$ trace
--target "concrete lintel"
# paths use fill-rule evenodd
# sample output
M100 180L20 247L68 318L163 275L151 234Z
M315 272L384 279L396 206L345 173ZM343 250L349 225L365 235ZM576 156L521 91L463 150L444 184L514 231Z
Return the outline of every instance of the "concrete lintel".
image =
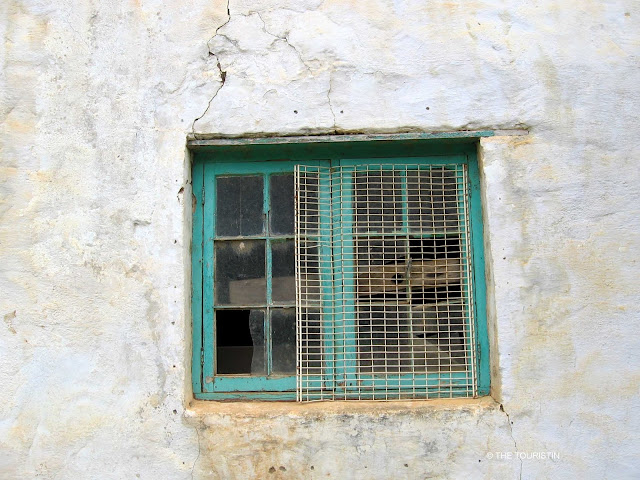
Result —
M188 137L187 147L194 148L208 146L226 146L272 144L352 142L377 141L416 140L441 139L474 138L502 136L511 136L528 135L528 131L524 129L502 129L500 130L480 130L437 132L422 132L379 134L356 134L334 135L253 137L221 138L215 138L203 139L203 134L198 134L199 139Z

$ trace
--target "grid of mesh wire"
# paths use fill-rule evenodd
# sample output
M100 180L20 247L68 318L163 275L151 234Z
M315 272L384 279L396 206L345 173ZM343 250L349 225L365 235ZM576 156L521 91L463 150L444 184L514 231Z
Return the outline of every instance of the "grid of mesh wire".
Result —
M295 176L296 203L297 394L298 401L350 399L391 400L395 399L473 396L475 389L475 361L467 193L466 167L462 165L379 165L334 168L298 165Z

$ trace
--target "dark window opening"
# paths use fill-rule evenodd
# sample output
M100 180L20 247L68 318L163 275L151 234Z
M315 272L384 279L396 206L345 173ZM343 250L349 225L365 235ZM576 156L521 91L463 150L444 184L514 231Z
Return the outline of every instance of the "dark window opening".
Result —
M260 310L217 310L216 315L216 374L246 374L265 375L264 348L264 313Z

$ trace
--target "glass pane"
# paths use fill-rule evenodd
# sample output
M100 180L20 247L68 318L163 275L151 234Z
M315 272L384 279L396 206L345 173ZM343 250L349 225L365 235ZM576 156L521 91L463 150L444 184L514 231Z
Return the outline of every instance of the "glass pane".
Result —
M275 303L295 303L295 244L293 240L272 242L272 301Z
M469 339L468 331L465 324L464 305L459 299L454 301L412 306L411 318L412 344L413 361L415 366L430 371L446 370L461 371L465 370L468 356L466 349Z
M284 175L272 175L270 178L270 200L271 204L270 215L270 230L272 234L294 234L294 183L293 174L286 174Z
M217 310L216 315L216 374L239 374L266 375L265 364L264 317L264 312L260 310Z
M321 206L319 202L319 181L320 173L313 171L301 171L298 178L298 218L297 218L299 233L303 235L317 234L320 209L328 218L330 202L326 202Z
M265 240L249 240L237 241L215 241L215 303L219 305L236 305L241 306L262 305L266 303L265 249Z
M301 330L301 338L300 336L302 361L300 374L305 376L314 375L323 375L323 367L328 367L327 359L324 354L322 330L322 318L318 309L310 309L304 308L300 310L302 315Z
M234 176L232 177L217 177L216 206L216 236L242 236L261 234L263 230L263 176Z
M300 301L302 305L317 304L321 301L321 296L319 268L319 250L316 243L302 240L299 249L299 270L300 292Z
M288 308L284 309L271 309L271 316L272 340L272 372L275 374L295 374L296 370L296 317L295 308Z
M449 371L466 371L468 354L466 348L469 336L464 324L463 307L462 303L442 303L428 305L412 306L410 316L406 306L395 305L383 306L379 305L363 306L358 307L358 362L361 373L380 375L393 375L412 372L419 373Z
M361 372L372 374L398 374L412 371L412 359L410 330L408 322L408 306L392 305L387 306L379 305L367 305L358 307L357 339L358 347L358 364Z
M355 199L354 203L356 232L370 232L387 233L402 230L402 192L401 179L398 172L382 169L354 173L354 189Z
M458 216L457 171L442 167L425 170L413 170L407 172L408 207L410 231L415 232L447 231L454 233L458 230Z

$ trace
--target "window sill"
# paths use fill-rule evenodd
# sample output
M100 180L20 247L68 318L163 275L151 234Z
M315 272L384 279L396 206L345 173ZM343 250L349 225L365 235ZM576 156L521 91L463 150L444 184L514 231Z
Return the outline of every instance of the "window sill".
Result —
M234 401L217 401L193 400L185 411L185 417L200 418L209 416L228 415L258 418L288 416L308 417L334 415L352 415L411 414L426 414L445 411L471 411L496 409L500 406L490 395L478 398L441 399L409 401L404 400L384 401L334 401L301 403L292 401L288 402Z

